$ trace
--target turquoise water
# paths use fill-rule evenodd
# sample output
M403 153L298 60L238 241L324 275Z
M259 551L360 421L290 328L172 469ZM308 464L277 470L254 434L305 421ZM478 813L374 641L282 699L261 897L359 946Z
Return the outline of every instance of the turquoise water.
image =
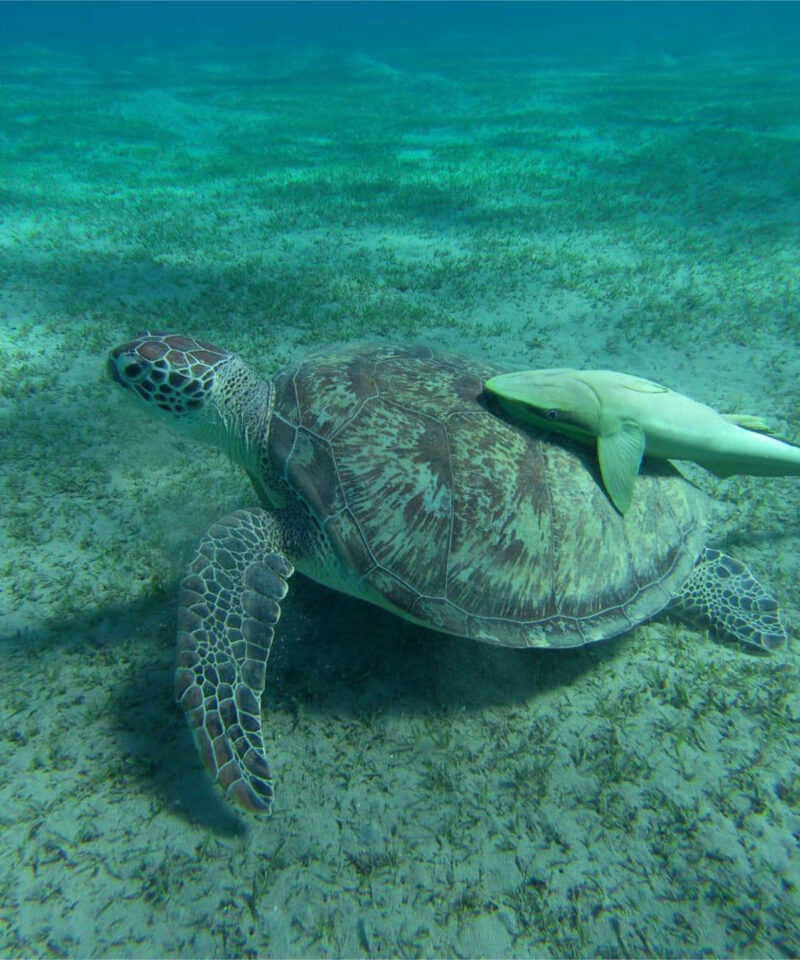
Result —
M247 477L225 458L143 415L104 376L107 350L144 328L181 330L238 351L266 377L325 343L381 338L423 344L506 365L605 367L655 379L720 410L764 416L779 435L800 439L800 12L796 5L439 5L73 4L0 5L0 640L2 644L0 788L0 954L7 956L797 956L800 952L800 795L797 631L800 615L796 479L718 478L690 470L714 507L707 539L745 561L780 599L791 642L769 657L662 618L609 641L570 650L505 650L431 632L296 575L286 598L269 665L262 717L276 795L274 814L261 820L232 807L205 775L172 692L175 599L183 566L213 520L256 501Z

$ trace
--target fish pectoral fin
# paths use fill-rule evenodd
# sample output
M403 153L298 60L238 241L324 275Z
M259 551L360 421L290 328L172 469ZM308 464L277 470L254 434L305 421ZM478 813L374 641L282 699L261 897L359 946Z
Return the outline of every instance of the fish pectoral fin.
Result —
M620 424L615 431L598 437L597 446L601 475L608 494L615 507L623 514L628 510L632 502L634 483L638 474L645 447L645 435L638 423L628 421Z
M730 414L722 414L722 419L734 425L750 431L767 434L773 434L773 431L767 422L760 417L748 415Z

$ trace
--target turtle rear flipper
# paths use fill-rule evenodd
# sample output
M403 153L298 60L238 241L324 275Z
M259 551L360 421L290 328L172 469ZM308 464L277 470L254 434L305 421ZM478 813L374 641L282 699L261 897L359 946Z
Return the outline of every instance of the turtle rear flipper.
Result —
M269 812L273 795L271 775L264 751L261 721L261 697L265 684L266 665L282 599L288 590L286 580L295 570L284 555L285 527L279 514L257 510L237 511L213 525L202 541L182 583L179 601L175 695L183 708L201 757L210 774L240 806L255 812Z
M697 625L710 627L722 635L755 645L771 652L783 646L787 640L787 633L781 620L778 603L761 585L743 563L713 548L705 548L680 593L671 603L668 610Z

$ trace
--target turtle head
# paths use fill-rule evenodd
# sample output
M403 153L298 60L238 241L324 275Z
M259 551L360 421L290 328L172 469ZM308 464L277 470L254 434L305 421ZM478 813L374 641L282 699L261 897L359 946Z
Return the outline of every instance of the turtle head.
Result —
M189 433L221 446L241 462L248 463L253 452L252 442L270 407L271 385L263 381L237 356L218 346L187 336L168 333L147 332L114 348L109 354L107 368L111 378L153 410L167 415Z
M148 332L114 348L108 357L108 371L113 380L156 409L182 419L189 418L203 410L214 389L216 374L220 365L229 362L232 355L220 347L186 336Z

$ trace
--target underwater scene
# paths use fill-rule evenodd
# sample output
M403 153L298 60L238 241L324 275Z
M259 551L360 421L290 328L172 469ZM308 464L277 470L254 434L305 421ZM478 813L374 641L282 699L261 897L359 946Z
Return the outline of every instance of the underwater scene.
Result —
M0 955L50 957L797 957L800 953L800 652L800 313L800 7L794 4L460 3L0 4L0 735ZM518 405L505 373L562 369L625 374L588 383L598 420L528 390Z

